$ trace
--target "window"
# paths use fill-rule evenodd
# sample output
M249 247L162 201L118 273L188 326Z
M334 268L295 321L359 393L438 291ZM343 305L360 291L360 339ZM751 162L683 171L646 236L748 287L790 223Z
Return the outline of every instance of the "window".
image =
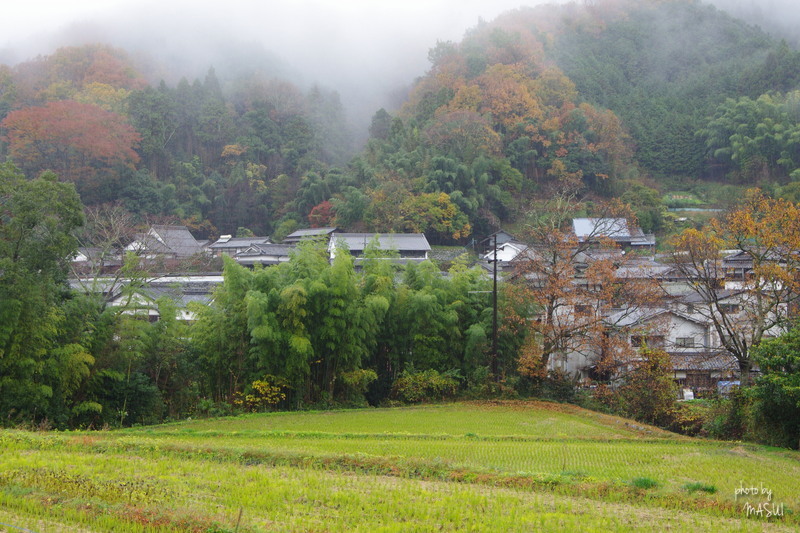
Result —
M687 348L691 348L695 346L695 342L694 337L677 337L675 344L678 347Z
M740 310L740 306L737 304L719 304L719 309L722 313L731 314L738 313Z
M631 345L638 348L641 347L646 346L649 348L660 348L664 346L664 336L631 336Z

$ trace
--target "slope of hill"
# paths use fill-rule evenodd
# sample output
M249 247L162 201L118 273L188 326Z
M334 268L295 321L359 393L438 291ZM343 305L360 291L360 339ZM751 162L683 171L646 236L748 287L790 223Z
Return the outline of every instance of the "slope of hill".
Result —
M257 415L233 419L199 421L112 432L40 433L5 431L0 434L4 452L0 458L0 523L61 532L78 528L88 531L186 530L193 531L327 530L402 530L437 527L446 530L630 530L645 524L656 529L692 527L707 530L781 530L797 524L793 510L800 504L794 483L800 472L796 453L685 438L620 419L554 403L457 404L414 408ZM748 505L755 507L768 503L775 516L747 514ZM753 485L772 493L744 494L741 489Z
M673 0L661 1L605 0L516 10L470 29L460 43L442 42L430 51L431 70L413 85L403 109L393 114L378 109L370 126L371 140L356 158L344 110L336 92L317 87L305 92L265 69L257 57L249 69L225 69L237 76L218 78L212 69L204 79L149 87L145 80L160 68L132 60L124 51L101 45L68 48L12 67L0 67L0 155L9 157L30 176L48 168L76 183L86 205L119 202L139 217L179 220L206 236L234 232L241 227L280 235L313 221L355 230L426 232L434 243L462 242L518 220L535 200L567 189L598 197L618 196L635 185L661 186L665 178L730 178L745 183L785 184L800 165L796 88L800 82L800 54L761 31L697 1ZM738 127L748 132L739 140L729 140ZM633 202L653 192L639 189Z

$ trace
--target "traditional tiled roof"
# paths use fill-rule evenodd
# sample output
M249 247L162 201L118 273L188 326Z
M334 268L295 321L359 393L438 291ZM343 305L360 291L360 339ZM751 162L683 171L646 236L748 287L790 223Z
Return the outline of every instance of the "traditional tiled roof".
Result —
M402 254L404 252L429 252L431 248L424 234L420 233L389 233L385 234L365 233L337 233L331 241L331 247L338 243L342 243L347 246L351 253L361 253L371 241L377 237L379 250L396 250Z
M234 237L225 239L221 238L212 244L207 247L213 250L238 249L246 248L254 244L264 244L269 242L269 237L258 237Z
M283 240L284 243L294 243L307 238L316 238L329 236L339 230L335 227L323 227L321 228L309 228L297 230L286 236Z
M738 371L739 367L736 358L724 352L696 352L694 353L674 353L670 354L670 358L674 371Z
M615 241L628 243L633 246L655 246L655 239L653 235L643 233L641 229L637 227L631 227L625 218L576 218L572 220L574 234L580 240L592 239L604 237L609 238Z
M175 254L179 257L187 257L198 253L202 250L201 246L185 226L152 226L151 230L151 234L155 234L163 244L167 247L169 251Z

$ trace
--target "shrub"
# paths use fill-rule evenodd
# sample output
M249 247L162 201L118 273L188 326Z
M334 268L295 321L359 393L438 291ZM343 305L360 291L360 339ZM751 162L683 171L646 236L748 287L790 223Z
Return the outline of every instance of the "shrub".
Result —
M690 493L699 492L697 491L713 494L717 492L716 487L712 485L708 485L700 482L694 482L692 483L688 483L683 486L683 489Z
M736 389L726 398L720 398L714 401L710 409L710 412L703 427L703 431L710 437L725 440L739 440L743 438L745 431L747 406L748 402L747 398L741 389Z
M640 421L664 427L668 427L673 420L677 397L677 385L673 382L671 361L665 351L644 349L641 353L642 358L630 372L625 375L625 383L620 387L618 392L622 410L627 415Z
M700 435L703 431L704 425L707 421L708 409L705 405L697 402L701 401L691 402L687 402L677 403L671 413L670 422L666 429L685 435L695 436Z
M520 397L517 388L519 380L519 376L503 376L499 378L491 374L488 366L480 366L471 373L467 379L467 388L463 395L466 399L516 399Z
M765 341L753 349L753 357L761 369L761 374L756 380L754 386L748 391L748 396L753 400L752 411L748 411L750 433L757 440L767 444L798 449L800 445L800 327L796 327L779 337Z
M637 477L632 480L631 483L632 486L638 489L647 490L655 488L658 486L658 482L650 478L646 477Z
M371 383L375 382L378 378L377 374L374 370L368 369L358 369L348 372L344 372L340 374L337 383L339 391L339 396L342 401L355 405L362 406L366 404L365 394Z
M263 411L269 408L273 407L286 399L285 388L286 390L286 383L284 379L272 375L268 375L260 380L253 381L245 394L239 393L234 394L233 403L235 406L251 412L256 411Z
M449 372L442 374L433 369L417 372L412 369L405 370L395 382L392 389L392 398L409 403L417 403L434 400L442 400L453 397L457 392L459 384L454 372Z
M561 402L575 402L578 383L578 379L560 369L556 369L549 372L546 378L542 382L540 388L540 396L545 399Z
M195 410L196 415L204 418L211 417L229 416L240 412L232 404L223 401L215 402L211 399L203 398L197 402L196 411Z

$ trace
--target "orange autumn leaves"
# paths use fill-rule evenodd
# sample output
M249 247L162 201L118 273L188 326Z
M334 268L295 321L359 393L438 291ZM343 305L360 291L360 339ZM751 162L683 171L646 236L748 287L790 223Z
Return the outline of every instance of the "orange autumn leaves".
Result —
M85 178L99 165L133 165L140 159L134 148L141 137L121 116L94 105L65 100L13 111L1 123L4 133L3 140L9 143L9 153L12 159L25 170L34 173L47 169L55 170L63 179L78 182Z

